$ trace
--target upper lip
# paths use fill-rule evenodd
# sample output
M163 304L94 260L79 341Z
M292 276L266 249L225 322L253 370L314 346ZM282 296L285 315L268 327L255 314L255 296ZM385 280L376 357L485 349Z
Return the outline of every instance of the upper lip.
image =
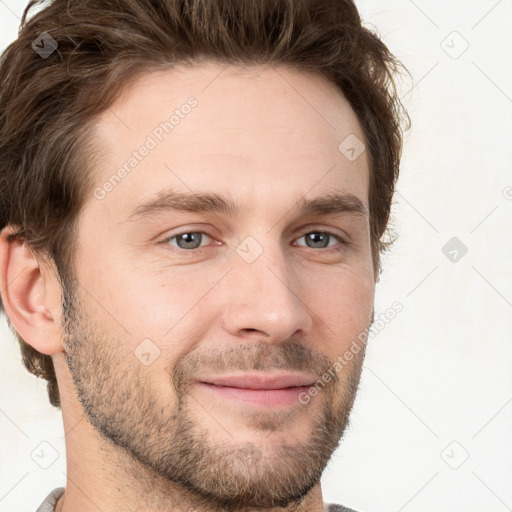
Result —
M289 387L308 386L315 382L316 377L308 374L286 372L276 373L266 373L261 372L257 373L251 373L205 377L199 378L199 382L221 386L250 389L280 389Z

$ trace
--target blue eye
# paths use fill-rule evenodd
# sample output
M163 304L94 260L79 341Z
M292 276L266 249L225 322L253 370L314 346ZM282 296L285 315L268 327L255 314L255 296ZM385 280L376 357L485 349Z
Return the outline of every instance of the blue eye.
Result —
M324 249L333 246L329 244L329 240L335 239L342 244L346 243L340 236L330 232L320 231L313 231L307 233L299 238L305 238L306 242L306 246L313 249Z
M187 231L171 236L160 242L165 245L170 245L176 248L177 251L190 252L205 247L204 238L211 240L212 238L207 233L200 231ZM344 246L348 244L344 239L337 234L325 231L310 231L296 240L305 239L305 244L296 244L311 249L341 250L341 247L336 248L336 245Z
M183 250L191 250L195 249L200 248L201 244L203 240L203 236L210 238L206 233L197 231L199 232L186 232L172 236L163 241L163 243L166 243L176 239L176 247Z

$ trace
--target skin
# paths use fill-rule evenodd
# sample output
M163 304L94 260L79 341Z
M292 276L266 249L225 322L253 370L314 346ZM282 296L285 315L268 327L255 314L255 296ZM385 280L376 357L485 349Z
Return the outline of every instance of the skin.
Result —
M204 374L261 371L268 376L284 369L309 372L319 378L371 323L375 284L367 214L348 213L298 217L296 201L334 192L353 193L368 210L368 160L366 152L351 162L337 148L350 133L365 140L354 113L339 91L323 78L285 67L253 66L249 69L205 62L146 74L127 88L124 93L96 122L96 134L106 153L95 175L96 185L102 186L162 120L193 95L198 104L102 201L90 194L79 217L76 280L71 290L61 290L52 262L34 254L27 245L5 240L12 228L3 229L0 240L0 287L6 311L15 328L34 349L52 356L60 389L67 455L67 485L56 511L174 511L255 510L323 512L324 508L319 479L348 422L364 356L362 349L310 403L266 408L221 397L193 381ZM135 206L161 190L212 192L228 196L245 207L239 217L207 212L168 212L138 221L126 221ZM248 264L235 249L250 236L263 252ZM195 249L179 250L177 233L207 232ZM346 246L332 236L324 246L308 246L306 234L330 231L349 241ZM133 353L145 338L160 354L147 366Z

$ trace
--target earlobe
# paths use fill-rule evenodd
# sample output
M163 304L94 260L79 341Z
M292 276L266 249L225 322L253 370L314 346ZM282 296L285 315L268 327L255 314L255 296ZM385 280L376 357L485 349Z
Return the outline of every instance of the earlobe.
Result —
M63 350L60 338L59 310L60 303L55 296L55 287L59 286L56 277L46 268L42 266L29 246L19 239L8 240L8 236L14 232L13 227L7 226L0 234L0 288L3 305L11 323L22 338L37 351L44 354L51 355Z

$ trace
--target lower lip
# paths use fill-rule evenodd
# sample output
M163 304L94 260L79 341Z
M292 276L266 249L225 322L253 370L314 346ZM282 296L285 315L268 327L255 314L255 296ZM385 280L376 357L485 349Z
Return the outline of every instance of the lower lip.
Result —
M218 386L202 382L198 384L203 388L206 389L220 397L249 403L261 406L268 407L290 406L296 404L301 404L298 396L302 393L307 392L310 386L304 386L275 389L255 389L239 388L224 386Z

